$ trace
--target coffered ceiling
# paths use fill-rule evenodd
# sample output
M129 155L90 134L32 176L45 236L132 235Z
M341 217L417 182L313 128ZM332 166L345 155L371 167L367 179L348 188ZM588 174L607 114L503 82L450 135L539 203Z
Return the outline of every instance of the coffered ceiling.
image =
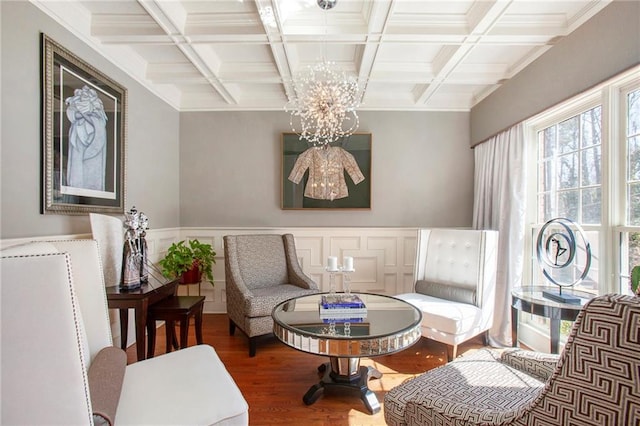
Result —
M339 0L334 8L322 11L315 0L105 0L30 0L179 111L264 110L282 110L293 90L292 79L301 68L325 59L358 78L364 86L361 110L468 110L607 5L611 0Z

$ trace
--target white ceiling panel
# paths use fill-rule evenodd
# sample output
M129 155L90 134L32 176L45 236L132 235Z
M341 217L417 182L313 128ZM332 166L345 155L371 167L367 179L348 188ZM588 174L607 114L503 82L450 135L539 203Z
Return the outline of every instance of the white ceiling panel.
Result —
M322 10L314 0L30 0L178 110L282 110L292 89L292 78L299 69L324 59L336 63L339 68L365 82L361 110L468 110L531 62L606 6L611 0L340 0L332 10Z

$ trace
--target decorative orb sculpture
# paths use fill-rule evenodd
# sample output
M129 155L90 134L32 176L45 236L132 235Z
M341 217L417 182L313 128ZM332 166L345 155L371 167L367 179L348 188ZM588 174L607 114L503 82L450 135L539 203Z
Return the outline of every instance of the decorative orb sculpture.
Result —
M564 303L579 304L581 299L568 295L562 295L562 287L571 287L581 282L588 274L591 264L592 255L590 245L581 226L568 218L554 218L544 224L538 234L536 247L538 263L546 279L558 287L558 290L543 291L543 296ZM570 270L567 268L577 268L580 273L578 278L567 281L563 281L553 275L553 270ZM580 248L585 254L583 263L579 264L577 253Z

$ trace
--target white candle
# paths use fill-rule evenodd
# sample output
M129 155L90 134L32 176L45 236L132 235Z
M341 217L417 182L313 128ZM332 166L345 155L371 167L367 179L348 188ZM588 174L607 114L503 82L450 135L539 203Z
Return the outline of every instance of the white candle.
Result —
M347 256L346 255L343 259L343 269L347 271L351 271L354 269L353 266L353 257Z
M328 259L328 270L333 271L337 271L338 269L337 257L333 256L329 256Z

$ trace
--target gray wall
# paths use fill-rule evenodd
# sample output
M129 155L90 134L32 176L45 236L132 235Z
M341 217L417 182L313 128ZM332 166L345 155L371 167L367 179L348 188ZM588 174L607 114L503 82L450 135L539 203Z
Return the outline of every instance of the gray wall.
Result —
M79 234L90 232L88 216L40 215L40 31L45 33L77 55L128 88L129 109L128 132L126 210L135 204L151 218L151 228L162 228L179 226L179 184L178 157L179 113L155 96L34 6L27 2L1 1L0 5L1 23L1 109L2 113L0 154L1 175L1 215L0 238Z
M281 210L281 133L289 131L289 116L283 112L222 112L200 113L181 113L180 127L181 185L181 225L186 227L197 226L334 226L470 226L472 221L473 187L473 153L469 146L469 113L423 112L360 112L360 132L372 133L372 207L370 211L337 211Z
M594 17L565 38L501 87L473 108L471 112L471 144L475 145L499 132L587 89L627 69L640 62L640 1L615 0Z
M30 3L2 1L0 5L1 23L2 94L1 169L1 239L89 233L88 216L40 215L40 58L39 35L41 31L129 89L126 209L135 205L151 218L151 227L156 229L183 226L224 227L281 226L469 226L471 222L473 179L473 156L469 146L469 113L406 113L362 112L360 131L372 133L372 209L368 211L284 211L280 209L281 152L280 134L288 129L288 115L283 112L178 113Z

